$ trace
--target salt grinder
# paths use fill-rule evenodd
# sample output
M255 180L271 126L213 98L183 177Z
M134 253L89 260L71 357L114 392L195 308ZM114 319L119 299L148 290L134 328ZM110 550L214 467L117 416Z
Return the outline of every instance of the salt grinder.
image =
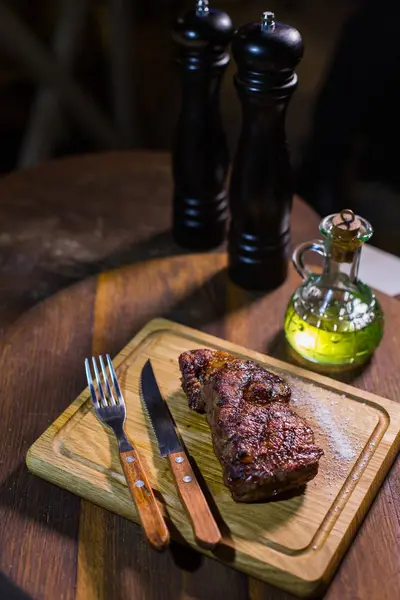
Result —
M268 291L277 287L286 279L290 248L290 216L292 197L292 176L285 134L285 120L287 105L297 85L297 76L294 71L303 55L303 43L299 32L291 26L276 21L273 13L265 12L261 21L244 25L233 36L232 48L237 67L235 84L242 107L242 128L234 161L230 189L230 205L232 217L229 235L229 273L232 280L243 288Z
M224 12L211 9L207 0L198 0L195 7L176 20L173 30L173 38L178 47L177 61L180 67L182 86L182 99L180 115L178 120L173 151L173 171L174 187L173 210L173 233L175 241L183 247L194 250L210 249L219 245L225 237L228 205L225 184L229 161L227 147L219 109L220 84L230 58L226 48L232 39L233 27L230 17Z

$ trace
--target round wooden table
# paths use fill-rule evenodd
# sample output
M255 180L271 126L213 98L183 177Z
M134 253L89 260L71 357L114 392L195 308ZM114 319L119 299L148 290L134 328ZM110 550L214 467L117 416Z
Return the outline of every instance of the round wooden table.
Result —
M184 252L173 243L170 233L172 190L170 157L167 153L147 152L114 152L76 157L45 163L34 168L14 173L0 179L0 286L1 290L0 313L0 333L25 310L64 287L100 271L154 257L169 256ZM293 242L298 243L316 235L319 219L315 212L303 202L296 200L293 207Z
M225 593L234 599L282 599L292 597L175 544L166 554L159 555L150 550L139 527L30 475L24 464L25 453L29 446L85 386L83 359L93 353L117 353L144 323L156 316L164 316L258 350L282 354L280 329L285 305L298 280L293 270L285 285L269 294L251 294L240 290L227 281L224 254L171 257L144 262L107 272L62 291L20 318L3 342L0 380L2 392L1 458L2 464L0 557L3 575L34 598L121 599L192 598L208 600ZM392 470L326 596L330 599L355 598L394 599L399 583L398 565L400 529L397 499L400 486L400 471L398 463ZM396 399L400 392L400 377L398 372L400 307L396 300L381 297L389 328L371 366L354 380L356 385ZM11 588L11 581L1 583Z
M82 360L93 353L117 353L144 323L156 316L164 316L252 348L284 357L286 352L280 332L285 305L298 280L293 271L284 286L267 295L245 293L226 281L225 254L186 255L173 244L169 233L171 187L169 157L154 153L116 153L57 161L4 178L0 183L0 215L2 219L0 277L3 293L0 309L0 326L6 331L1 338L0 505L0 598L107 600L131 598L138 600L191 598L212 600L226 593L233 600L285 599L290 596L174 544L169 552L159 556L149 549L139 527L28 474L24 455L31 444L86 386ZM400 525L399 520L400 472L398 463L392 470L328 592L326 598L394 599L399 586ZM354 384L396 400L400 398L399 351L400 304L384 296L381 300L388 323L383 343L370 367L355 379ZM316 236L319 219L303 202L295 200L292 220L294 244ZM20 316L23 310L62 287L95 272L99 275L70 286ZM110 272L103 270L126 263L130 265Z

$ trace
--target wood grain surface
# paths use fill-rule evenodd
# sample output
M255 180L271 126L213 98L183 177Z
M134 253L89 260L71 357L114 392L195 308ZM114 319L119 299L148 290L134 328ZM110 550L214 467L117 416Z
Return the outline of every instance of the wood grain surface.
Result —
M206 599L217 598L229 590L230 600L287 600L290 596L246 576L171 544L171 551L157 556L148 546L139 527L30 475L24 466L26 449L68 405L84 386L83 358L103 352L117 353L150 317L163 315L258 350L285 357L281 342L281 318L290 292L297 282L291 281L265 298L249 295L226 284L223 257L203 256L189 259L157 260L142 268L140 260L182 254L172 242L170 232L171 162L167 154L126 152L73 158L48 163L0 179L1 254L0 279L2 294L0 309L1 346L0 501L0 598L84 599L105 599ZM400 469L395 464L325 598L387 600L395 598L399 587L400 491ZM355 386L400 400L399 351L399 307L393 299L381 298L388 325L383 342L370 367L354 377ZM292 232L294 244L317 236L318 216L297 198L292 212ZM61 292L20 318L23 311L67 285L98 272L98 276ZM133 266L108 273L102 271L125 263Z
M226 256L216 254L153 260L109 272L65 290L34 309L16 323L2 345L2 435L0 439L3 472L0 529L1 565L7 585L18 585L33 598L54 598L58 589L64 589L64 598L123 598L135 592L137 598L214 598L228 590L232 599L286 599L290 596L208 559L200 559L190 551L171 544L171 551L158 556L148 547L140 528L126 520L84 502L80 514L78 499L28 474L24 465L26 449L68 405L71 398L85 387L83 361L86 356L106 351L115 355L148 320L155 316L164 316L262 352L268 351L278 357L286 356L281 334L282 317L289 295L299 282L294 272L282 287L267 295L253 295L236 288L226 280ZM398 565L400 526L397 502L400 494L400 470L396 462L327 593L326 598L393 599L399 583ZM379 295L387 322L383 342L369 366L354 375L352 384L398 401L400 396L398 328L400 324L398 301ZM50 550L54 566L50 574L42 549L45 544ZM19 539L29 539L29 551L21 555ZM19 418L24 409L25 419ZM80 523L78 544L78 518Z
M172 208L172 187L170 157L167 153L142 152L116 152L76 157L44 163L34 168L13 173L0 179L0 286L2 291L0 307L0 332L30 307L64 287L102 271L154 257L170 256L184 253L173 241L170 231ZM304 203L296 200L293 209L293 240L295 244L316 235L319 219L314 211Z
M161 457L140 394L141 371L148 358L153 363L162 394L168 404L186 447L194 460L224 532L222 543L210 554L228 565L302 596L314 595L326 586L355 533L398 450L400 442L400 405L350 386L163 319L154 319L114 358L127 409L126 429L129 436L135 439L153 487L163 507L175 539L189 544L193 549L212 548L217 542L208 535L207 517L195 493L193 472L183 452L170 456L175 478L171 477L167 461ZM220 349L256 360L287 380L292 389L292 405L313 427L318 445L325 450L317 476L301 493L287 494L277 502L248 504L234 502L223 482L221 467L214 454L209 429L204 418L188 408L187 399L181 388L178 356L189 349L204 347ZM28 451L27 464L32 472L108 509L137 522L142 521L130 499L119 463L119 456L113 434L99 423L93 409L89 390L85 389L71 405ZM179 502L176 491L177 482L183 503ZM174 460L177 455L183 460L177 465ZM211 534L219 532L214 525Z
M133 449L120 454L120 459L125 477L130 493L135 504L140 523L151 546L158 551L164 551L170 541L170 537L168 529L148 479L146 471L142 464L139 453L135 447Z
M184 452L176 452L168 455L168 459L171 471L172 471L179 497L190 521L193 531L195 540L198 545L206 549L214 549L221 540L221 533L216 522L206 498L193 470L188 457Z

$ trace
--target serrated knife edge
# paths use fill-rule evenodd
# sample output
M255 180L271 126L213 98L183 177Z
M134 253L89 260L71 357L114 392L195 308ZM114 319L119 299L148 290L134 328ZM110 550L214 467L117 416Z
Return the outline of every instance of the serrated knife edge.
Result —
M171 453L176 452L184 450L183 449L174 421L167 404L162 397L151 363L149 358L142 369L140 380L140 391L143 403L162 456L166 456Z

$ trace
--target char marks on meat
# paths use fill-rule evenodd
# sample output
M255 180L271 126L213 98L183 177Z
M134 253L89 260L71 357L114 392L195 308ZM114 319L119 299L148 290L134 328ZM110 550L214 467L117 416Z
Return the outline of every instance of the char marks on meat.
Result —
M238 358L224 352L203 349L184 352L179 358L179 364L182 375L182 386L188 398L190 408L205 413L212 432L214 450L223 467L224 480L234 499L241 502L259 502L284 491L304 485L317 475L319 459L324 452L314 444L314 434L308 423L289 407L291 390L284 380L251 361Z

